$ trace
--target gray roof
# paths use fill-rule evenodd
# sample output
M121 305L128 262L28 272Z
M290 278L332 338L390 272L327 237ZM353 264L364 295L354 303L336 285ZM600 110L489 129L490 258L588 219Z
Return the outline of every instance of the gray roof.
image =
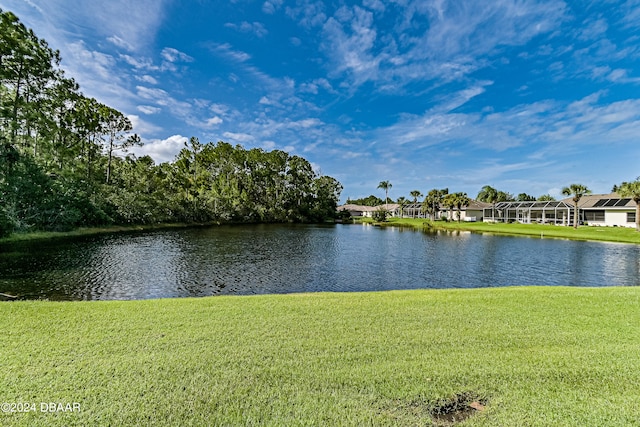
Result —
M524 209L541 210L561 208L568 208L572 207L572 204L566 202L566 199L559 201L517 201L501 202L496 204L496 209Z
M338 206L337 210L341 211L343 210L352 211L369 212L377 210L377 207L359 205L351 204L346 204L344 205Z
M375 207L350 204L343 205L338 207L338 210L363 211L375 211L381 209L387 209L391 211L399 209L400 205L396 203L390 203L388 204L383 204ZM480 210L491 207L491 204L471 199L468 206L463 206L461 210ZM420 209L423 203L419 202L415 203L411 202L404 206L404 210L411 209ZM442 205L439 207L442 211L446 208Z

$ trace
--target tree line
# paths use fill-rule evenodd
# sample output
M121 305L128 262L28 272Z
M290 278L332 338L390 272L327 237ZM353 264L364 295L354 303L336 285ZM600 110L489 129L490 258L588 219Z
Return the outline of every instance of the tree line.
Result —
M122 113L82 94L78 84L60 69L60 54L22 24L14 13L0 10L0 237L16 231L36 230L65 230L77 227L110 224L144 224L170 222L247 221L255 222L318 221L334 217L342 186L334 178L318 175L306 159L278 150L268 152L258 148L248 149L223 142L202 144L193 137L171 163L156 164L150 156L123 155L128 149L141 143L141 138L135 134L130 120Z

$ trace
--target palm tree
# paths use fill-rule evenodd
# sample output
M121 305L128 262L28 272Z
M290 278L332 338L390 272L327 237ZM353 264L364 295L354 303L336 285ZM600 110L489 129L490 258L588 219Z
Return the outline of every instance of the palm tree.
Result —
M492 220L495 220L495 206L498 201L499 197L499 192L494 188L488 185L484 185L481 189L476 198L479 201L492 204Z
M430 214L435 221L436 216L439 207L442 202L444 196L448 194L448 189L446 188L441 190L435 189L430 190L425 199L422 208L423 212Z
M592 192L585 186L581 184L571 184L571 185L562 189L562 194L568 196L573 196L574 208L574 228L578 229L578 202L583 196Z
M457 205L457 200L458 196L456 194L458 193L450 193L452 194L447 194L442 198L442 202L445 207L449 210L449 214L448 215L450 220L453 220L453 210Z
M408 200L403 196L402 196L397 199L397 202L399 206L400 214L401 218L405 217L404 216L404 209L407 205L408 204Z
M617 193L622 197L627 197L631 198L636 204L636 211L635 218L636 230L640 232L640 176L635 181L631 182L624 182L619 186L613 188L617 188Z
M388 207L386 206L388 203L388 192L391 187L392 189L392 184L388 181L381 181L378 186L377 188L381 188L385 190L385 207L388 211Z
M458 214L458 222L460 222L461 216L461 208L464 206L468 206L470 202L470 199L465 192L458 192L453 194L456 208L457 208Z
M416 204L418 198L423 196L423 194L418 190L414 190L410 192L410 196L413 197L413 203ZM413 216L415 219L415 216L416 210L414 206L413 212Z

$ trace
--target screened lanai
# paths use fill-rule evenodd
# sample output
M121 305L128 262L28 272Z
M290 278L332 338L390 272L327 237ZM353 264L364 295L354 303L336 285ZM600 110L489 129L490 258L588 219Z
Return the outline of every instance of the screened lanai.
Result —
M573 220L573 206L570 205L563 201L529 201L523 202L514 201L496 203L495 208L490 207L484 209L483 216L485 221L492 222L506 222L537 223L567 225L571 225Z
M425 212L422 211L422 205L421 201L416 203L410 203L405 206L403 210L404 216L406 217L425 218Z

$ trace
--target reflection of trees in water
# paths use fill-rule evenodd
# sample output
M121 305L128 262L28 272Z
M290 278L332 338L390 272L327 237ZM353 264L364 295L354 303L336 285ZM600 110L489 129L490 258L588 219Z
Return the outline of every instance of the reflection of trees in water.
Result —
M37 241L28 241L2 245L4 249L0 253L0 291L30 299L44 298L54 300L68 300L87 299L87 289L84 285L84 268L91 260L99 249L99 242L101 238L97 237L93 239L81 238L71 238Z

